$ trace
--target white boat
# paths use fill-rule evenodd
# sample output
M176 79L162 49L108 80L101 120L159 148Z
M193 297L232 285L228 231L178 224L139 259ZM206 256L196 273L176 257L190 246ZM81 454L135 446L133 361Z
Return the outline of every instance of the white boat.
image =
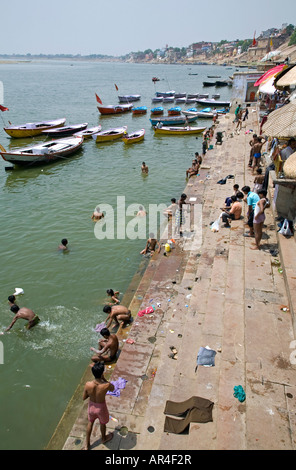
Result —
M92 135L99 132L100 131L102 126L101 125L90 128L86 128L86 129L81 131L74 134L74 136L83 136L85 140L89 138L93 136Z
M49 141L49 142L39 144L7 151L0 145L0 152L3 159L11 163L25 167L30 167L35 165L51 163L58 160L64 160L81 148L84 139L83 136L71 136L71 137Z
M218 101L214 99L209 99L204 98L200 99L197 99L197 103L205 105L210 105L214 107L219 106L230 106L230 101Z
M163 96L161 97L167 96L165 97L175 95L175 91L173 90L169 90L171 91L161 92L156 92L155 96L156 95L157 96Z
M163 97L163 103L167 103L174 102L175 99L173 95L169 96L167 96Z
M197 116L203 118L213 118L214 114L211 109L212 108L206 108L202 110L197 110L197 108L193 108L186 110L182 111L182 113L186 116Z
M157 96L152 98L152 102L157 102L155 103L159 102L163 102L163 96Z
M127 103L136 101L140 100L141 96L142 95L135 94L133 95L126 95L118 96L118 98L120 103Z

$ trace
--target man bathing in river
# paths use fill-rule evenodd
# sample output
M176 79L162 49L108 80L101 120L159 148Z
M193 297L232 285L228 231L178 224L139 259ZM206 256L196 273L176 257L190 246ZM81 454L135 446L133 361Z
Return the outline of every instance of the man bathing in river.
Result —
M121 305L116 305L112 306L108 305L105 305L103 309L104 312L109 314L106 320L106 328L109 329L114 319L114 321L116 326L119 326L119 322L121 321L123 326L129 322L131 318L131 312L128 308Z
M84 389L83 396L83 400L89 398L88 409L88 423L86 433L86 444L84 448L86 450L90 450L90 439L94 423L96 419L99 419L102 439L102 443L104 444L112 439L113 433L106 434L106 425L109 421L109 412L106 403L105 398L108 391L114 391L114 385L108 382L104 377L104 364L100 363L96 363L92 368L92 372L94 376L94 380L87 382Z
M15 315L10 325L5 331L9 331L18 319L23 319L28 321L27 325L26 326L27 329L31 329L33 326L37 325L40 321L39 317L31 310L27 308L24 307L20 308L16 304L12 305L10 309Z
M161 248L161 247L158 241L155 237L153 233L150 233L148 240L147 240L145 248L139 253L142 254L148 254L146 253L154 254L155 251L157 246L157 253L159 253Z
M119 346L118 339L116 334L110 334L110 332L107 328L103 328L99 333L104 337L99 342L99 348L98 350L92 347L90 349L97 354L90 359L95 363L101 361L108 362L112 361L116 358L116 354L118 350L118 344Z

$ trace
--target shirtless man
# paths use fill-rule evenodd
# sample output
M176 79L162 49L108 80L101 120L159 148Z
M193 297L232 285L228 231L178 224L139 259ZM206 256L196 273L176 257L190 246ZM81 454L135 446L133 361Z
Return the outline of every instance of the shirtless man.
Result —
M116 326L119 326L119 321L123 322L122 323L122 326L129 322L131 318L131 312L128 308L121 305L116 305L112 306L108 305L105 305L103 309L104 312L108 314L108 316L105 323L106 323L106 327L108 330L114 319Z
M99 348L98 350L92 347L90 349L97 354L90 359L95 363L101 361L108 362L113 361L116 357L117 352L119 343L116 334L110 334L110 332L107 328L103 328L100 332L104 339L99 340Z
M27 329L31 329L33 326L37 325L40 321L39 317L31 310L27 308L24 307L20 308L16 304L12 305L10 309L15 315L10 325L5 331L9 331L18 319L23 319L28 321L27 325L26 326Z
M142 166L141 169L142 173L147 174L148 174L148 168L145 163L146 162L142 162Z
M186 178L191 178L189 177L194 176L198 174L199 167L197 159L193 159L192 162L192 166L186 170Z
M104 214L100 211L100 207L98 206L97 206L94 211L91 217L91 219L95 222L99 221L100 220L104 217Z
M147 214L143 207L144 206L139 206L139 211L138 211L136 216L145 217Z
M90 439L94 423L96 419L99 419L102 439L102 443L104 444L112 439L113 433L106 434L106 425L109 421L109 412L105 400L106 392L114 390L114 385L108 382L104 377L104 364L100 363L96 363L92 368L92 372L95 378L92 381L86 382L83 394L83 400L89 398L88 409L88 423L86 433L86 441L85 450L90 450Z
M252 172L253 176L256 168L258 169L260 167L261 155L261 150L264 142L261 141L261 138L258 137L253 146L253 155Z
M68 250L68 240L64 238L64 239L61 240L61 244L59 246L59 250Z
M145 247L144 250L141 251L140 254L147 254L147 252L151 254L152 254L156 251L156 247L158 246L157 251L157 253L159 253L161 248L159 243L155 237L154 239L154 234L152 233L150 233L150 235L148 239Z

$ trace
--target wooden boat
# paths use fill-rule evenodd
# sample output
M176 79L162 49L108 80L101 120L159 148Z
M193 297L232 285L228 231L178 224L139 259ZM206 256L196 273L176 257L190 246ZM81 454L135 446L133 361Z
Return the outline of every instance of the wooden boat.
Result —
M127 127L128 126L122 126L124 127L113 128L103 131L101 131L97 133L92 136L95 141L98 142L106 142L115 140L121 138L126 133Z
M83 136L84 138L84 140L92 137L92 135L100 131L102 126L101 125L90 128L86 128L86 129L81 131L74 134L72 135L79 136Z
M158 97L153 97L152 100L152 102L163 102L163 97L161 96L156 96Z
M188 98L187 96L185 103L188 104L195 103L196 102L196 98Z
M41 134L44 130L56 128L63 126L67 120L64 118L60 119L49 121L44 121L31 123L27 123L22 125L16 126L11 125L4 128L5 132L11 137L16 138L23 138L36 136Z
M170 135L174 136L179 135L185 136L183 135L190 135L197 134L201 133L205 131L206 127L189 127L191 126L183 127L174 127L164 126L162 127L154 127L154 130L155 134L162 135Z
M175 103L186 103L186 97L179 97L181 98L176 98L175 101Z
M163 103L170 103L175 101L175 99L173 95L170 96L164 97L163 98Z
M216 84L216 82L209 82L205 81L204 83L203 81L203 86L205 87L209 87L217 85Z
M208 98L209 96L208 92L207 94L198 94L198 99L204 98Z
M212 98L215 99L219 99L220 98L220 94L212 94Z
M180 115L181 113L181 107L173 107L169 109L168 110L168 114L169 116L176 115Z
M139 142L143 140L145 135L145 129L141 129L141 130L134 132L130 134L124 134L122 138L122 139L125 144L129 144Z
M175 98L183 98L187 96L187 93L183 92L185 93L175 93Z
M228 81L222 80L224 81L217 81L215 82L215 86L218 87L228 86Z
M191 109L182 111L185 116L193 116L197 115L198 117L205 118L213 118L214 114L211 110L211 108L206 108L200 111L195 108L193 108Z
M110 105L102 106L104 105L98 106L97 106L100 113L102 115L119 114L124 113L129 111L133 108L133 104L131 102L130 104L122 105Z
M145 106L140 106L142 107L138 107L132 108L132 114L135 115L142 115L147 113L147 107Z
M67 138L59 139L35 145L7 151L0 145L0 152L3 159L11 163L25 167L30 167L34 165L45 164L64 159L68 157L81 148L84 139L83 136L72 136Z
M118 98L120 103L128 103L140 100L141 96L141 95L136 94L134 95L126 95L118 96Z
M191 116L187 117L183 116L179 115L181 116L165 116L157 118L150 118L150 123L151 121L152 126L156 126L159 123L163 125L169 126L174 125L183 125L187 122L193 122L197 120L199 116Z
M204 105L210 105L215 107L218 106L230 106L230 101L218 101L214 99L210 99L202 98L197 100L197 103Z
M193 94L187 94L187 98L190 99L194 99L198 98L199 94L197 93Z
M154 107L156 108L152 108L151 111L151 115L159 115L163 114L164 110L164 108L162 107Z
M221 78L221 76L217 76L213 75L215 76L209 76L208 74L207 78Z
M171 91L161 92L156 92L156 97L158 97L162 96L162 97L166 96L166 97L174 95L173 96L175 95L175 91L173 90L169 90Z
M84 123L80 124L68 126L52 129L50 129L42 131L42 135L43 133L49 137L64 137L72 135L87 128L88 123Z

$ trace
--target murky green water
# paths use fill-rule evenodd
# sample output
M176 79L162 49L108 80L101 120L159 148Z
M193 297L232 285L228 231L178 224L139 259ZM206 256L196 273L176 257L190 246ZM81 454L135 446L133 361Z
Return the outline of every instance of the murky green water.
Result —
M129 132L145 127L146 131L145 141L126 147L121 141L97 145L93 139L85 142L82 150L68 160L46 166L24 170L4 171L8 164L0 160L0 243L1 265L0 302L0 332L9 325L13 316L8 307L7 298L17 286L24 289L24 295L18 297L19 305L31 308L41 317L41 323L30 331L25 330L21 320L16 323L10 333L0 336L4 351L4 364L0 364L0 449L42 449L48 442L90 358L90 346L96 346L97 336L92 329L105 318L102 309L106 299L106 289L111 288L125 292L141 260L140 250L145 246L145 240L98 240L94 235L94 225L90 218L96 204L111 204L116 209L117 196L124 196L127 206L132 203L141 204L148 208L149 204L170 203L171 197L179 197L185 186L185 171L190 165L195 151L201 151L202 137L155 137L149 121L150 114L134 117L131 113L101 118L96 106L95 92L105 104L117 104L116 83L120 94L141 94L139 105L146 105L150 111L152 97L156 91L173 90L190 93L203 92L202 81L209 75L220 75L225 79L234 71L223 67L201 66L160 66L106 63L46 62L0 65L0 79L4 83L5 105L11 110L1 114L1 118L14 124L66 117L68 125L87 121L91 127L101 123L103 129L127 124ZM6 149L30 144L32 140L11 140L3 130L1 125L0 142ZM57 248L60 240L65 237L69 239L70 253L60 253ZM140 168L143 160L149 167L149 177L142 177ZM227 87L220 90L221 98L230 98L231 90ZM162 80L154 85L151 79L155 75ZM198 125L211 125L211 121L200 121ZM207 88L210 95L218 90ZM175 104L166 104L166 109Z

